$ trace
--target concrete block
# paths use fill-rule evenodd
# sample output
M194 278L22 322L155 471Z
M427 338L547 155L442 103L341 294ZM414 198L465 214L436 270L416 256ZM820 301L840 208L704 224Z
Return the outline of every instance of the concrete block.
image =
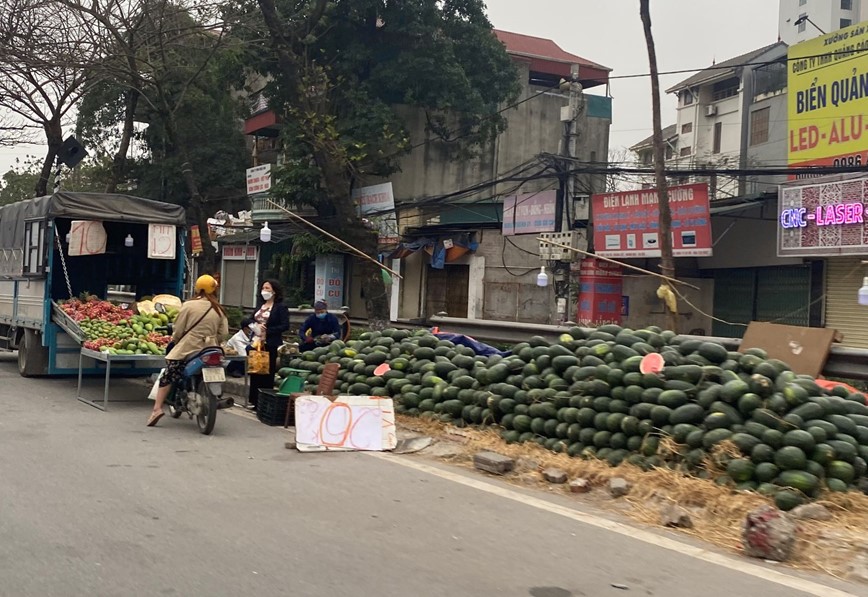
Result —
M494 474L501 475L508 473L514 469L515 463L513 459L503 455L492 452L481 452L474 455L473 459L475 468Z
M542 474L546 481L550 483L557 484L562 484L567 482L568 476L566 472L562 470L555 468L548 468L543 470Z

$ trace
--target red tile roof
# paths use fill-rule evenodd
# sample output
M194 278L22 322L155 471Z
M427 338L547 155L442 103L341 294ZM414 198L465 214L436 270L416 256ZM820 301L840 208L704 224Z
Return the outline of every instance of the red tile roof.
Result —
M579 64L580 79L584 83L600 84L608 82L608 74L612 69L565 51L552 40L528 35L494 29L494 33L503 44L510 55L531 59L533 69L544 73L565 76L570 74L570 64Z

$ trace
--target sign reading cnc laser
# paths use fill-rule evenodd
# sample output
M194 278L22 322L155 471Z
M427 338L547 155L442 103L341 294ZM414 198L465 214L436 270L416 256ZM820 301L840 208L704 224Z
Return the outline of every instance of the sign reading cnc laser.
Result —
M787 229L807 227L809 222L813 222L818 226L854 224L864 224L864 205L860 203L842 203L833 205L819 206L809 214L805 207L786 209L781 212L780 221L781 227Z
M806 256L851 255L864 256L868 251L868 177L861 175L840 175L833 177L827 177L820 182L797 182L784 184L779 189L778 222L777 234L778 240L778 256Z

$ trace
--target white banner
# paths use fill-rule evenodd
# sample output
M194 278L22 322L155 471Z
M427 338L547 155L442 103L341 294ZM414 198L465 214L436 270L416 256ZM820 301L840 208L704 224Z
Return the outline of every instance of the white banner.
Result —
M160 259L173 260L176 256L176 227L173 225L168 225L150 224L148 232L148 258L153 259Z
M379 245L393 245L399 242L398 226L395 211L395 206L392 183L387 183L354 189L352 195L358 206L360 215L371 221L375 228L379 230Z
M82 256L103 254L106 252L107 234L101 221L87 221L75 220L71 222L68 256Z
M246 176L247 194L250 195L266 192L270 190L272 184L271 171L271 163L246 169Z

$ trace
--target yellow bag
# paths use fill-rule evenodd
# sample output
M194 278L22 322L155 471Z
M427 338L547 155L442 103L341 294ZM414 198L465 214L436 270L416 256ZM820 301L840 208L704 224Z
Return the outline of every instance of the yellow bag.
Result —
M270 356L268 351L262 351L257 348L250 351L247 356L247 370L248 374L259 375L267 375L271 373L270 368Z

